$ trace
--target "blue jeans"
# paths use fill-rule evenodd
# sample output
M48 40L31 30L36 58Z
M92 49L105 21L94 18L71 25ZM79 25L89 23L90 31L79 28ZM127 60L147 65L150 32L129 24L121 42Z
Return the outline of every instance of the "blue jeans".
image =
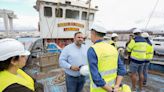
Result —
M148 71L148 67L150 63L144 63L143 71L144 79L145 84L147 81Z
M83 88L85 81L85 77L84 76L74 77L67 74L66 75L66 84L67 92L81 92Z
M130 66L130 72L133 73L137 73L137 71L139 75L143 73L143 68L144 64L138 64L131 61L130 64L129 68Z

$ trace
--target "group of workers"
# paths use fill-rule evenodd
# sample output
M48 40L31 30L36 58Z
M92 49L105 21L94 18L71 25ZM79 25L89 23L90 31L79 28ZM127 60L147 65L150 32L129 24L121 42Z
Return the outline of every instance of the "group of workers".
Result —
M149 34L147 32L143 32L139 29L135 28L131 29L133 30L134 37L132 38L131 39L127 45L126 51L130 53L130 69L132 84L132 90L135 92L136 92L137 75L138 72L139 78L139 88L140 92L146 92L143 89L143 84L145 87L147 83L148 67L148 66L150 62L150 60L152 60L154 52L154 47L153 49L152 43L149 38Z
M64 68L66 77L66 88L67 92L81 92L84 86L86 79L85 73L81 73L80 71L85 65L90 69L81 72L89 72L88 76L90 77L90 92L131 92L130 86L121 83L125 74L126 74L126 70L123 62L119 55L116 43L118 39L118 35L114 33L112 35L111 41L109 42L104 41L104 37L108 31L100 24L96 23L91 26L90 30L91 34L91 40L94 44L88 48L84 43L84 37L83 33L79 32L74 34L74 42L66 46L62 51L59 58L59 63L62 68ZM25 92L42 92L37 90L41 90L35 87L35 83L33 79L21 69L25 65L26 61L26 56L30 54L30 52L25 50L23 44L16 40L7 38L0 40L0 92L22 92L22 90ZM140 29L134 28L133 31L134 37L131 38L127 45L126 50L130 56L130 70L132 82L132 91L136 92L137 72L139 76L139 92L145 92L142 88L143 84L146 85L147 81L147 72L149 63L153 56L153 49L151 41L149 40L149 36L147 32L142 33ZM144 72L144 77L142 76Z
M115 33L112 34L111 39L109 42L104 41L104 35L105 37L107 31L106 30L101 24L93 24L90 30L91 34L91 40L94 44L88 49L86 49L87 47L83 44L84 38L83 34L81 32L77 32L74 36L74 43L71 44L65 47L62 52L59 59L60 66L65 69L66 79L66 84L67 92L81 92L83 88L85 81L85 77L80 71L81 67L85 66L86 64L89 68L90 86L90 92L131 92L131 90L128 85L122 84L121 82L123 78L123 77L126 73L126 70L123 62L119 55L118 51L118 47L116 43L118 40L118 35ZM132 82L132 92L146 92L143 89L143 85L146 85L147 81L147 77L148 67L150 61L153 57L153 47L151 42L149 39L149 34L145 32L142 32L140 29L134 28L132 30L134 35L130 35L130 38L126 45L126 52L128 52L130 63L129 68L130 66L130 75ZM137 91L136 85L137 79L137 73L139 76L139 90ZM87 68L86 71L87 73Z

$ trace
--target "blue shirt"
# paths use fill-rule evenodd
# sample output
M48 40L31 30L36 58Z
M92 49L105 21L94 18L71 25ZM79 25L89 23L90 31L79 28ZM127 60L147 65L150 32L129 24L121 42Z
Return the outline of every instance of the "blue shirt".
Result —
M98 73L98 68L97 64L98 66L98 61L97 56L93 48L91 47L90 47L87 53L89 64L90 70L94 84L96 84L96 86L101 87L105 85L106 83L102 77L101 76L99 72ZM118 67L117 74L121 76L125 75L126 74L126 70L124 65L121 59L119 57L118 59ZM101 40L97 40L96 43L99 42L103 41Z
M63 49L61 54L59 58L59 63L61 67L65 69L65 73L67 74L75 77L80 76L80 75L79 71L73 71L69 68L73 65L76 66L86 65L87 63L87 52L88 48L83 44L82 43L81 47L77 47L75 43L71 43L73 44L70 44Z
M148 39L150 38L145 38L146 42L150 45L152 46L152 42Z

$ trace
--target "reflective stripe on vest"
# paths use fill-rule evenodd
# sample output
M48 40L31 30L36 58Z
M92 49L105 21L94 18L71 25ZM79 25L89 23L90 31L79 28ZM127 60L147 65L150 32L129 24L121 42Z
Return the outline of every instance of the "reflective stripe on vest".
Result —
M154 55L154 49L152 45L148 44L147 46L146 59L147 60L149 61L152 60L152 59Z
M145 51L139 50L133 50L133 52L145 53L146 53L146 49Z
M146 58L147 47L147 43L145 42L135 42L135 41L133 38L128 45L127 47L127 51L130 52L131 52L131 56L129 56L133 59L140 61L144 61Z
M107 85L112 86L115 84L115 80L111 80L110 82L106 83ZM95 88L101 88L99 87L98 87L94 84L92 84L92 87Z
M117 73L117 69L111 69L113 70L109 70L104 72L100 72L100 75L103 76L115 73Z
M105 42L99 42L95 44L92 47L94 50L97 56L98 61L97 64L98 62L97 68L98 66L98 71L103 79L104 79L105 82L111 86L112 85L114 85L116 77L117 77L117 73L118 59L118 53L115 47ZM91 79L90 86L90 92L106 92L103 88L99 87L97 87L94 83L92 79L92 75L90 73L90 81Z
M23 71L20 69L18 69L17 74L19 75L15 75L5 70L0 72L0 92L1 92L6 88L11 85L15 83L17 83L26 87L32 90L33 92L34 90L34 82L32 78Z
M152 52L148 52L150 53L146 53L149 54L154 54Z

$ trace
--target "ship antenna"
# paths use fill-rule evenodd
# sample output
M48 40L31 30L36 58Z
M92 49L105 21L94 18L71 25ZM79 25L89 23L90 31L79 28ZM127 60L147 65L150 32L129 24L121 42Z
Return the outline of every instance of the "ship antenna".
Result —
M152 17L154 13L159 2L159 0L157 0L151 13L146 24L145 29L145 31L148 27L148 23L149 24Z

